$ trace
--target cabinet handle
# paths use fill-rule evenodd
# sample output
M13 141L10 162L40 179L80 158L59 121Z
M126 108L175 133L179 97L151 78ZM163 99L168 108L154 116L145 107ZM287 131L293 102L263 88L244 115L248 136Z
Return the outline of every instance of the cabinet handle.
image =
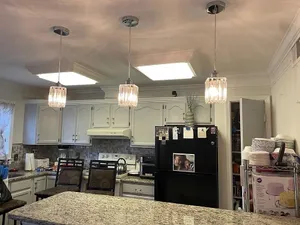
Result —
M109 118L106 119L109 120Z
M109 122L106 123L109 124Z
M115 118L112 118L112 120L115 120Z
M183 113L183 121L185 118L185 113Z
M113 121L112 124L115 124Z

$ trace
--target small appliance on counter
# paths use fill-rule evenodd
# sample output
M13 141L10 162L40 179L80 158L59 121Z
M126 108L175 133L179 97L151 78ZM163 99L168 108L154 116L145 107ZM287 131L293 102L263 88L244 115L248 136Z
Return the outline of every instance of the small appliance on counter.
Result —
M123 158L119 158L117 162L117 174L123 174L127 172L127 164L125 159Z
M25 171L33 171L35 170L35 166L34 153L26 153L25 156Z
M155 165L155 157L153 156L142 156L140 159L140 177L143 178L147 178L154 179L155 175L156 168Z
M42 159L35 159L35 169L40 168L49 168L49 158L46 158Z

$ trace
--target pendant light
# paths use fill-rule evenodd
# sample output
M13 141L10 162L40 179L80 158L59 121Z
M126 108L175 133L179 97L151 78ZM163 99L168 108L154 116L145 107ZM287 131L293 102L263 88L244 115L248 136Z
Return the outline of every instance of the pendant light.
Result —
M136 107L138 103L138 93L139 89L137 85L133 84L131 78L130 79L131 73L131 28L137 26L139 22L139 18L132 16L126 16L121 19L122 24L129 28L129 37L128 58L128 78L125 84L120 84L119 87L118 101L118 105L124 107Z
M54 26L52 29L54 33L59 35L60 37L59 55L58 72L58 81L56 86L51 86L49 91L48 100L48 105L53 108L64 108L66 104L66 102L67 88L63 87L60 82L61 63L62 51L62 38L63 36L67 36L69 35L69 31L67 28L59 26Z
M225 8L225 3L221 1L214 1L207 4L207 13L210 14L214 15L215 19L214 40L214 69L211 75L211 77L207 78L205 82L205 101L207 104L220 103L225 103L227 100L227 78L225 77L220 77L216 76L218 75L216 68L216 64L217 44L217 23L216 18L218 13L222 12Z

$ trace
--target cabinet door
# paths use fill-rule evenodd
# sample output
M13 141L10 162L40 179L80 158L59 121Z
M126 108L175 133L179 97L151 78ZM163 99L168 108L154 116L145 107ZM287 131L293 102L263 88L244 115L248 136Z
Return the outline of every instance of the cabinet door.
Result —
M131 144L134 145L149 145L153 146L155 143L155 126L162 126L163 124L163 104L157 103L150 103L148 104L139 104L138 107L133 110L132 121L132 131L133 135Z
M25 201L28 203L26 204L31 204L32 202L32 196L31 189L27 189L20 191L11 193L13 199Z
M76 143L90 143L90 139L88 135L87 136L87 131L91 126L91 110L92 106L90 105L82 105L77 107L77 121L76 136L75 141L76 139Z
M185 103L184 102L182 103L175 103L165 104L165 111L164 109L165 117L165 123L168 124L183 124L184 122L185 107Z
M49 106L40 106L39 109L38 129L38 133L37 142L40 143L47 143L45 144L53 143L57 143L59 142L60 132L60 109L48 107Z
M34 193L45 190L46 188L46 176L42 176L44 177L39 177L34 179ZM33 201L36 201L36 197L34 194L33 199Z
M47 189L55 187L55 182L56 176L47 176Z
M64 143L74 143L75 139L76 122L77 114L77 106L67 106L63 109L62 118L62 137L61 142Z
M207 104L203 101L198 101L194 109L194 119L196 124L210 124L212 121L211 109L211 105L209 104Z
M240 102L240 122L241 128L240 126L241 134L241 151L243 150L245 146L251 146L253 137L254 138L259 137L263 138L266 134L265 125L265 105L263 100L259 100L241 99Z
M117 105L112 105L111 108L111 127L118 128L127 128L130 126L129 123L130 119L129 114L129 107L120 107Z
M95 128L103 128L110 127L110 105L106 104L107 105L104 104L100 105L95 105L93 111L93 119L92 126Z

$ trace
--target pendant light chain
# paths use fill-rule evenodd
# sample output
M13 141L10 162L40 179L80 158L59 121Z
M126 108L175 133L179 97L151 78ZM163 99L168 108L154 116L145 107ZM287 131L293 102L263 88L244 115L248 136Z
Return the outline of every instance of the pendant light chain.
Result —
M63 29L61 29L60 32L60 40L59 53L59 57L58 72L58 85L60 85L60 80L61 66L62 49L62 39Z
M129 83L132 81L130 80L131 76L131 24L129 27L129 37L128 44L129 42L128 49L128 83Z

